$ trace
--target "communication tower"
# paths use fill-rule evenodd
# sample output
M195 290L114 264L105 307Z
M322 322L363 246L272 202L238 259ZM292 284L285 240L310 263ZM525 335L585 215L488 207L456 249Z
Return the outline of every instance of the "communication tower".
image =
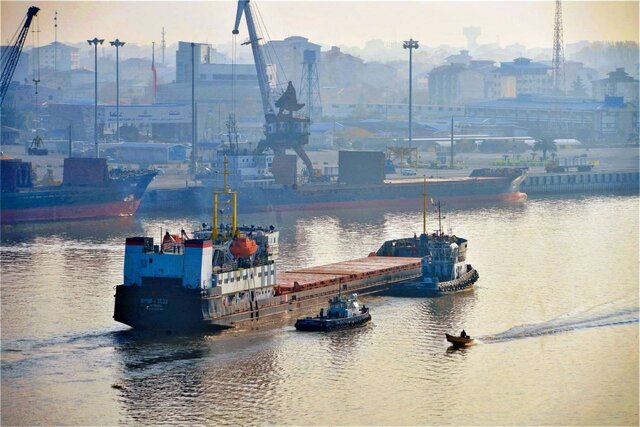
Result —
M312 50L305 50L303 56L303 68L300 86L302 95L306 97L307 116L310 120L311 124L316 119L320 119L322 116L322 108L318 76L316 52Z
M58 32L57 33L58 28L58 16L57 18L58 13L56 9L54 16L54 68L54 72L57 72L57 44L58 36L57 38Z
M164 66L165 62L165 47L166 49L165 35L166 35L164 27L162 27L162 31L161 33L162 37L161 42L162 60L162 63Z
M561 0L556 0L555 5L555 20L554 25L553 48L552 68L554 92L557 94L565 92L564 60L563 28L562 19L562 11Z

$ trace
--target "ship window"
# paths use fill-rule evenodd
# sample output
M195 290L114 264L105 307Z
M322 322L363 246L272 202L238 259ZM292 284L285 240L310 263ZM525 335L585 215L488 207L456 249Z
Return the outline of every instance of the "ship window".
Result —
M153 259L151 258L149 258L149 264L152 264L153 263Z
M234 282L234 278L233 277L229 279L231 281L229 282Z
M262 277L262 272L258 272L258 277Z

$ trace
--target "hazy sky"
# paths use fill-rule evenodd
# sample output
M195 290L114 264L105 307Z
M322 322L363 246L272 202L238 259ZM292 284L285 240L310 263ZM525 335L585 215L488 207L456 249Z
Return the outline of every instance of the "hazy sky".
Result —
M257 4L272 40L292 35L302 35L317 43L330 44L363 45L367 40L379 38L388 41L399 41L412 37L429 46L444 44L463 46L466 42L461 29L470 25L482 27L479 43L499 42L503 46L518 42L529 47L551 47L555 1L411 1L407 2L385 1L335 1L309 0L287 1L261 0ZM96 36L110 40L115 38L144 45L160 40L161 27L165 27L168 45L183 40L207 41L211 43L225 43L232 40L231 32L236 11L236 1L177 2L173 1L92 1L70 2L48 1L19 2L0 1L3 44L12 36L30 4L39 6L40 45L53 41L53 11L58 10L58 37L60 41L77 42ZM586 40L638 40L638 1L563 1L564 43ZM246 37L246 24L242 21L240 42Z

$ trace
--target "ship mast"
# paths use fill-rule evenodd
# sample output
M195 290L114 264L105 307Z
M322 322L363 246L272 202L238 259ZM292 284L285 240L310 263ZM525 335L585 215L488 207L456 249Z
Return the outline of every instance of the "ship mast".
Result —
M426 185L426 176L424 177L423 186L423 234L425 235L427 234L426 223L427 200Z
M441 214L441 203L439 200L437 205L438 207L438 212L439 230L439 235L441 236L443 235L442 228L442 220L443 218Z
M228 166L228 160L226 156L224 157L223 180L223 187L222 191L214 190L213 220L211 238L215 242L221 235L221 234L218 222L219 218L222 219L229 216L222 215L222 210L218 210L219 205L232 205L232 211L231 218L232 222L231 235L225 233L224 238L226 239L237 236L237 192L232 190L228 184L227 177L229 173ZM218 200L221 195L223 200Z

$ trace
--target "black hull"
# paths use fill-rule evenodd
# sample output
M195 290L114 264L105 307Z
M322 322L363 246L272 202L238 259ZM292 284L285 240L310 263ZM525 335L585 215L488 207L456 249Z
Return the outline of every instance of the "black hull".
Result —
M215 293L215 289L205 291L188 289L181 287L155 286L130 286L118 285L116 289L114 315L114 320L140 330L173 331L204 331L219 330L249 324L265 323L275 320L292 316L296 312L317 309L326 305L329 298L338 294L338 286L330 286L276 296L257 301L226 306L222 297ZM384 276L363 278L343 285L342 292L353 293L360 295L378 294L386 291L395 283L418 278L420 269L388 273Z
M371 320L371 314L367 311L366 313L348 318L338 319L316 318L308 318L300 319L295 323L295 328L300 331L314 331L327 332L335 330L350 328L359 326Z
M438 283L438 289L434 289L431 285L426 285L421 282L407 282L397 284L385 291L383 295L398 297L436 297L471 290L479 278L478 270L472 269L459 279L451 281Z
M267 189L255 188L240 188L238 194L238 208L240 212L268 212L331 209L365 208L373 206L422 206L422 179L414 182L398 182L374 185L346 185L338 184L316 185L305 185L298 188ZM522 201L527 196L519 191L520 182L524 179L524 175L499 177L458 178L428 181L429 197L463 206L468 204ZM145 195L140 209L147 211L174 209L181 211L189 211L208 212L212 203L212 186L181 189L152 190Z

